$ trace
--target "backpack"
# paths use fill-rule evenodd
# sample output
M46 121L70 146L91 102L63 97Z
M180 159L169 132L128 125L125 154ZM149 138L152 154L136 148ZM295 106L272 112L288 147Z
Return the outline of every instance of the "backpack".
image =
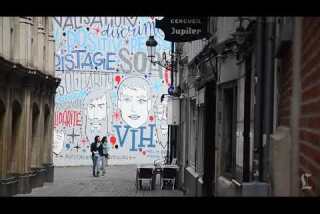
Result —
M103 143L102 145L103 149L103 154L107 156L108 154L108 147L107 143Z

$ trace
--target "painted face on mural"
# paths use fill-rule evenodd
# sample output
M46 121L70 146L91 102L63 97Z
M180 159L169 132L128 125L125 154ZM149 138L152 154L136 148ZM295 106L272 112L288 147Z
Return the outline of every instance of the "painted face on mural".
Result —
M118 96L118 107L120 108L122 119L129 125L134 128L137 128L144 124L148 119L148 116L151 104L149 86L146 80L139 78L132 78L125 80L122 84L119 89Z
M107 113L106 108L106 96L102 96L95 99L90 102L92 103L89 103L87 111L88 113L88 118L91 119L95 119L100 120L105 118Z
M62 131L54 130L54 134L53 153L57 155L61 152L63 148L63 144L65 139L65 135Z
M86 116L85 129L85 133L87 137L89 140L93 140L94 136L99 135L103 136L104 135L110 131L110 116L111 110L110 108L111 102L109 98L108 93L105 91L94 91L88 95L85 101Z
M101 134L104 124L103 120L107 119L106 118L107 113L106 104L106 96L104 95L102 96L92 100L88 105L87 110L87 115L88 123L90 127L91 132Z

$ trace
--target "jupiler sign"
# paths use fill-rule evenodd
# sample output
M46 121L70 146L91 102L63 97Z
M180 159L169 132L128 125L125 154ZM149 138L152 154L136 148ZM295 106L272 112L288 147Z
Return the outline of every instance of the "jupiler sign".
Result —
M210 35L207 30L208 30L208 18L206 17L166 17L160 20L156 20L156 28L159 28L164 32L165 36L164 40L170 41L173 42L187 42L201 39L206 38L208 38Z

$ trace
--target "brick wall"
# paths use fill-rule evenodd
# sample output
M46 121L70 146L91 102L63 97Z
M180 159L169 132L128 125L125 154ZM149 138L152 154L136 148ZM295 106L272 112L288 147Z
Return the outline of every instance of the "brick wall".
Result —
M302 195L320 196L320 17L309 17L303 19L302 34L302 60L301 83L301 104L300 127L300 142L299 146L300 154L299 152L300 167L299 169L300 175L305 172L311 173L312 175L310 182L312 187L312 192L303 192Z
M308 17L303 19L302 34L302 53L301 90L301 109L299 121L300 125L299 130L299 173L300 177L303 173L307 172L312 174L310 181L312 187L312 191L302 191L300 195L311 196L320 196L320 17ZM279 111L278 120L278 125L290 127L290 113L292 94L292 46L284 51L281 60L279 76L279 95L280 97L278 107Z

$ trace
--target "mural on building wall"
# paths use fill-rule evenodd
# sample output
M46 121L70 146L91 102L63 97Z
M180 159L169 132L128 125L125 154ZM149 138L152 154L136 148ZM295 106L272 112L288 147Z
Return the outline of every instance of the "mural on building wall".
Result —
M170 43L163 40L164 36L162 31L155 28L155 17L54 17L54 35L56 43L55 62L57 77L61 78L61 83L57 90L55 104L53 157L55 165L91 165L90 145L96 135L107 136L110 148L110 164L152 163L157 159L162 159L166 156L167 136L167 107L166 100L161 103L160 98L162 94L166 94L170 81L170 74L168 70L157 65L153 65L147 60L145 43L150 35L154 35L158 42L157 51L158 58L164 52L170 50Z

